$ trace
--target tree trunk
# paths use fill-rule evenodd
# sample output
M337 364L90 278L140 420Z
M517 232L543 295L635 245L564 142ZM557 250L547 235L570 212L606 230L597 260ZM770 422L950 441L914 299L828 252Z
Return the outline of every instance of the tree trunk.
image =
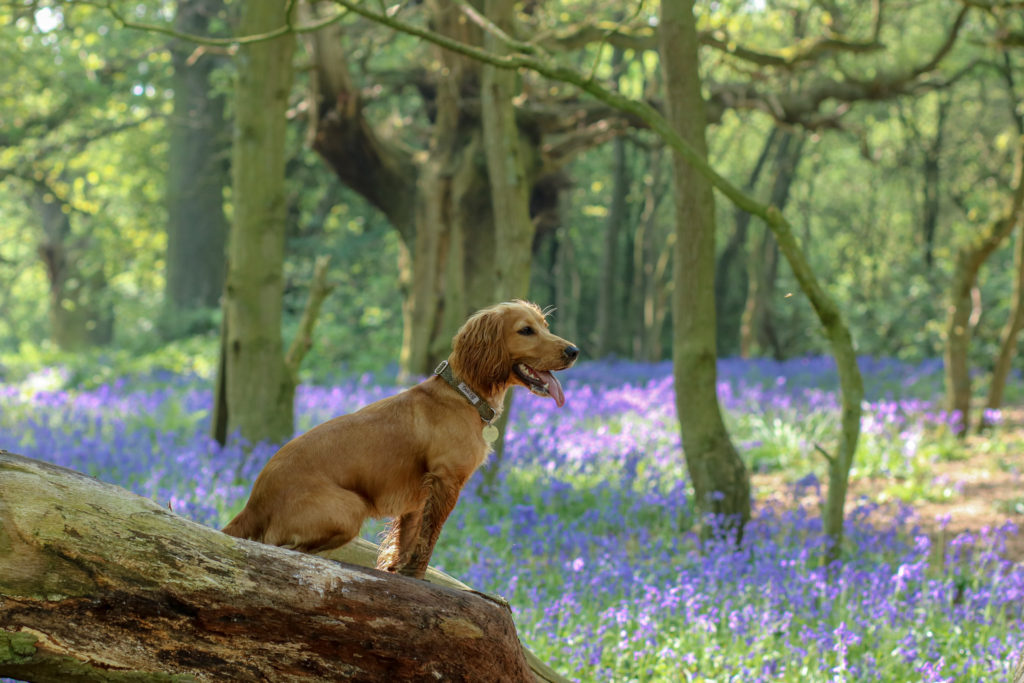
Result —
M174 112L168 123L169 130L167 199L168 214L165 305L165 329L173 336L195 332L200 321L188 313L218 307L224 287L225 249L228 227L223 208L223 191L228 182L230 131L225 115L225 97L212 91L210 76L219 61L210 53L198 53L194 44L174 40L171 50L173 66ZM222 0L178 0L175 29L195 36L208 34L211 20L224 13Z
M1012 232L1024 213L1024 135L1019 135L1015 152L1013 191L1002 214L968 244L958 250L948 304L946 324L946 342L944 354L947 409L961 416L957 431L960 436L966 435L970 424L971 385L968 358L973 307L972 294L980 269L991 254Z
M939 94L938 98L936 122L936 133L933 139L924 149L924 159L922 171L923 179L923 201L922 234L924 245L925 266L931 271L934 263L934 244L941 210L940 173L940 161L943 151L945 119L950 105L950 97Z
M740 532L750 516L749 473L730 440L723 421L716 391L716 363L714 286L715 230L714 200L711 184L679 155L673 157L676 234L674 307L674 363L676 400L687 467L694 486L697 509L703 515L710 513L724 516L727 522ZM706 159L705 120L698 67L698 46L692 1L661 3L660 37L669 124L688 142L699 156Z
M562 325L560 330L566 338L574 340L579 338L579 315L574 304L582 299L582 282L571 237L566 227L558 232L559 247L556 254L555 273L556 292L555 305L561 316Z
M480 119L465 107L464 97L481 92L481 68L476 62L440 49L435 53L445 75L437 80L427 154L412 156L401 143L381 136L364 120L360 93L348 73L340 40L339 24L312 35L309 43L314 63L315 132L313 145L342 181L383 211L401 236L400 283L403 289L403 343L399 361L404 375L426 375L450 350L450 339L469 313L493 303L496 295L496 235ZM428 4L437 32L474 45L481 43L480 29L465 21L457 5L447 0L436 0ZM520 277L529 271L513 263L503 269ZM530 243L526 242L526 260L528 264ZM528 172L524 187L530 188Z
M39 245L38 252L46 269L49 286L49 304L48 308L51 338L62 351L73 351L109 344L113 339L114 310L107 291L107 282L102 263L85 266L80 257L84 252L82 241L73 238L70 217L65 211L66 207L43 186L33 185L30 202L36 213L44 236Z
M772 304L778 271L778 244L771 232L766 230L763 235L760 251L751 266L748 295L741 328L741 355L749 358L754 343L763 350L771 350L773 357L780 361L785 355L775 330ZM804 138L795 138L791 132L784 132L775 151L775 175L768 203L782 211L788 202L790 191L802 153Z
M751 215L738 207L733 207L734 231L717 259L715 273L715 289L718 355L731 355L741 351L743 344L742 334L744 314L750 305L748 294L757 290L748 280L757 264L753 264L747 255L748 234ZM743 188L748 194L753 193L769 158L780 129L774 125L765 140L762 150Z
M476 593L444 587L231 537L181 518L152 501L60 467L0 452L0 587L0 675L40 682L151 680L468 680L533 681L508 606Z
M633 241L633 280L630 308L636 317L636 330L632 346L634 357L649 361L662 360L662 339L671 279L668 275L671 262L675 233L661 234L657 217L658 208L667 191L667 184L664 179L661 151L656 150L649 158L650 171L644 183L644 197Z
M1024 325L1024 228L1018 227L1014 266L1016 275L1013 296L1010 309L1010 316L1001 334L999 352L994 365L986 405L987 409L996 410L1002 407L1006 381L1017 353L1018 339L1019 334Z
M495 302L528 296L535 227L530 215L531 182L526 169L537 165L526 160L527 149L537 146L522 142L523 136L516 122L516 111L512 101L519 93L517 72L484 65L482 69L481 103L483 144L488 176L493 218L494 240ZM514 33L514 0L484 0L485 14L494 25L509 34ZM484 36L484 47L493 53L499 54L507 50L505 44L489 33Z
M778 245L771 230L764 229L753 258L749 260L748 292L741 321L740 338L740 355L744 358L750 358L757 354L768 352L777 360L782 360L784 356L782 348L775 331L773 309L773 299L778 270Z
M617 350L612 337L623 332L621 322L612 324L619 319L619 311L616 305L616 295L622 285L619 270L621 255L620 243L623 225L626 221L627 198L630 184L630 176L626 161L625 142L621 136L612 141L612 171L611 194L605 228L598 285L598 295L593 353L594 358L601 358ZM619 69L623 58L623 50L616 46L612 51L610 66L614 73L612 86L617 92L620 75Z
M292 379L285 366L281 328L286 205L284 185L286 114L292 77L294 34L290 33L274 39L240 46L236 57L237 77L234 100L235 120L232 166L233 190L233 220L228 245L228 267L224 305L224 382L227 410L226 426L228 434L237 432L252 444L261 441L279 442L293 436ZM280 27L286 20L285 12L293 3L282 0L242 5L239 35L254 35Z
M992 410L999 409L1002 405L1006 381L1011 369L1013 360L1016 355L1019 331L1024 327L1024 222L1021 215L1022 208L1018 206L1014 223L1018 228L1017 246L1014 259L1015 277L1013 298L1011 304L1010 316L1001 334L1000 350L994 365L986 407ZM1010 54L1004 51L1003 56L1003 74L1009 93L1016 93L1016 87ZM1011 110L1020 144L1024 149L1024 112L1020 112L1020 103L1013 98L1014 105ZM1018 196L1024 188L1018 187ZM981 425L986 426L984 415ZM1024 178L1019 183L1024 186ZM1024 157L1024 150L1020 153ZM1020 161L1024 165L1024 158Z

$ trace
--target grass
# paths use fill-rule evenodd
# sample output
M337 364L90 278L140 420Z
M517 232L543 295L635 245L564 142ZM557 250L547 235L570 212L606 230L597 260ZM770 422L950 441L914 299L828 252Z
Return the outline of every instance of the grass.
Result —
M768 500L758 505L741 548L715 544L700 550L692 533L679 522L694 517L674 412L669 366L591 362L565 374L567 405L562 409L530 395L517 396L510 422L505 459L493 490L482 491L476 479L469 485L441 536L433 563L481 590L503 595L511 603L523 641L568 677L586 681L1004 681L1023 646L1024 568L1002 559L1001 550L1013 528L988 529L935 540L916 527L912 506L852 501L842 562L828 571L820 566L823 540L814 496L825 467L814 446L831 449L837 414L834 376L827 361L804 359L787 364L722 362L720 393L732 434L753 470L773 473L803 506ZM248 453L238 442L221 449L206 437L210 400L208 384L193 377L161 372L67 391L60 368L28 373L18 382L0 386L0 448L56 462L126 486L204 524L221 525L245 501L252 479L275 448L263 445ZM890 497L907 503L940 494L931 466L963 457L963 447L950 433L951 420L925 399L936 395L934 367L864 361L869 397L855 475L884 481ZM296 402L300 430L397 390L364 377L335 386L302 386ZM381 527L369 524L363 535L372 537Z

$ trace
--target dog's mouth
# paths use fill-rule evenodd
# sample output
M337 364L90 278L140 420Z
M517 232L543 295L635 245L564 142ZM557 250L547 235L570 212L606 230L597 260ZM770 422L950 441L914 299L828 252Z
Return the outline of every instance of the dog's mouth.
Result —
M522 363L517 363L514 367L514 371L517 376L530 391L536 395L543 397L551 397L560 408L565 402L565 397L561 384L551 371L537 370Z

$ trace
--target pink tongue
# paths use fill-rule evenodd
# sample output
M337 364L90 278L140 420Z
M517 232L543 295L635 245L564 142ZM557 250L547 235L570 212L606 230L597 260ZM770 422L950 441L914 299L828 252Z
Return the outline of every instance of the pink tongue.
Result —
M537 371L538 375L547 385L548 392L555 401L558 407L562 407L565 402L565 396L561 385L558 379L549 371Z

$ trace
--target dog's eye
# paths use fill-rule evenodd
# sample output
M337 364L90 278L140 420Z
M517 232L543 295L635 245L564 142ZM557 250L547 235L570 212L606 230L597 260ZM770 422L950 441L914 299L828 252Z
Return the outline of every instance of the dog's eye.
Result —
M529 336L534 334L534 330L531 326L526 326L518 330L518 334L525 336Z

